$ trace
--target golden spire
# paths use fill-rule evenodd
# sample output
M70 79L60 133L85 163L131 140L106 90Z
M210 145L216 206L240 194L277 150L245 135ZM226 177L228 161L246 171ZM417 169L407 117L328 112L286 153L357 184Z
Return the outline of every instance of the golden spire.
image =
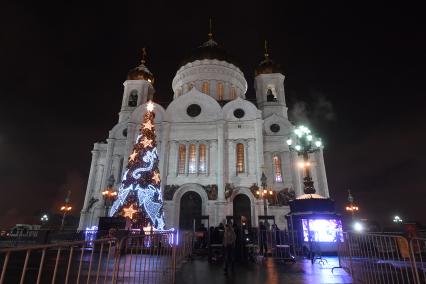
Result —
M267 40L265 40L264 45L265 52L264 55L266 60L269 59L269 55L268 51Z
M144 46L142 49L142 58L141 63L144 64L146 63L146 59L145 61L147 53L146 50L146 49Z
M210 16L209 21L209 31L208 35L209 39L212 39L213 38L212 29L212 19Z

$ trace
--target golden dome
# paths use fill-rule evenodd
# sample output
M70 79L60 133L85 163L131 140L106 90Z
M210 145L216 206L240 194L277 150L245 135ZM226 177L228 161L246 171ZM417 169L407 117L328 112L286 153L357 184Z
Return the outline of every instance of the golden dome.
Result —
M280 73L282 72L279 64L276 63L269 58L269 55L267 47L267 43L265 40L265 47L264 60L260 62L260 64L256 67L255 72L255 76L262 74L267 74Z
M146 52L144 47L143 49L143 53L141 63L140 65L130 70L127 76L127 80L145 80L151 83L152 85L154 82L154 76L148 68L147 68L145 59L146 55Z

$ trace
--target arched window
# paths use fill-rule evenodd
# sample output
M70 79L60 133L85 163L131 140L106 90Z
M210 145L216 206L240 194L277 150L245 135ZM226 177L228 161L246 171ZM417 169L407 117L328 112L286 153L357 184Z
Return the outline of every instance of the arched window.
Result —
M274 155L273 158L274 174L274 178L275 182L283 182L282 175L281 164L281 160L278 155Z
M186 146L184 144L180 144L179 147L178 167L178 173L181 174L185 174L185 169L186 151Z
M236 99L236 91L235 87L232 87L231 90L231 99Z
M209 82L203 82L202 87L202 92L208 95L209 95Z
M242 143L238 143L236 146L236 150L237 166L237 173L244 173L244 146Z
M207 172L206 157L206 145L204 144L200 144L199 147L199 154L198 171L199 173L203 174Z
M136 90L132 90L130 93L129 97L128 104L129 107L133 107L137 106L138 96L138 91Z
M270 88L267 91L267 101L270 102L276 102L277 100L277 99Z
M217 91L218 99L219 101L223 100L224 91L224 87L223 83L218 83L217 87Z
M190 144L189 147L189 166L188 164L189 173L196 173L197 170L196 165L196 145L194 144Z

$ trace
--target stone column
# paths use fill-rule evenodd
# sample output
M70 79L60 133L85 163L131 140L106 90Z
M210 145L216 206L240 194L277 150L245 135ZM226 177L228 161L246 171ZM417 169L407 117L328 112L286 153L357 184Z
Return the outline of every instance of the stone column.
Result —
M236 144L238 143L232 140L228 140L228 144L227 142L228 148L228 155L227 153L228 160L228 176L229 178L233 177L237 175L237 170L236 165L237 161L236 152Z
M304 194L303 187L302 188L303 177L301 176L301 172L299 167L298 164L299 159L297 153L293 152L290 152L291 157L291 161L293 176L293 183L296 196L300 196L300 195Z
M110 174L110 172L112 161L112 157L114 149L115 139L113 138L108 138L107 141L108 144L107 145L106 157L104 171L102 179L101 188L106 188L107 184L107 180Z
M225 144L224 135L225 122L223 121L219 121L217 125L218 142L217 161L217 173L218 195L218 201L222 201L222 203L225 199L224 194L224 149Z
M167 173L169 176L176 177L178 173L178 169L179 149L179 143L176 141L170 141L170 153L168 159L169 160L168 167L168 173Z
M218 156L217 143L217 141L216 140L212 140L210 144L209 162L209 175L214 176L218 175L217 174L217 172L218 166L216 157Z
M257 118L255 123L256 143L256 149L257 155L255 160L257 165L256 174L256 179L259 186L261 184L260 180L262 173L262 167L264 164L264 155L263 134L263 121L261 118Z
M252 175L256 173L256 151L255 140L250 138L248 142L247 157L247 173Z
M284 183L284 186L287 186L293 184L293 176L292 171L293 173L292 164L291 155L289 151L286 151L281 153L281 159L282 175Z
M88 211L86 211L88 204L89 200L92 198L93 194L93 189L94 185L93 184L95 179L96 173L96 165L98 161L99 156L99 152L100 153L98 149L96 149L96 145L95 143L94 150L92 150L92 159L89 173L89 177L87 185L86 190L85 198L83 208L82 207L79 223L79 230L80 230L84 229L87 225L87 220Z
M274 173L273 164L272 153L269 151L265 152L264 153L264 171L267 178L267 182L268 186L271 186L274 182Z
M161 145L161 149L159 155L159 166L161 181L161 187L163 195L164 193L164 187L165 189L166 182L168 163L169 136L170 130L170 124L167 122L162 122L162 128L161 126L162 132L162 137L157 137L157 139L160 139L162 144Z
M318 180L320 181L321 185L321 194L326 197L329 197L329 192L327 179L326 174L325 165L323 155L323 150L321 149L320 151L316 152L315 157L317 166L318 174Z

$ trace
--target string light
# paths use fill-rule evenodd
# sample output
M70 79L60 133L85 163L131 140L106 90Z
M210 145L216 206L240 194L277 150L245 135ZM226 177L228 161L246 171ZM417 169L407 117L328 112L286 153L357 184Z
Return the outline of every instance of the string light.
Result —
M154 117L153 109L155 105L150 101L147 106L147 111L144 116L144 121L142 125L131 155L118 192L118 196L111 208L109 214L111 216L124 215L131 218L134 222L143 219L144 223L143 226L147 226L148 218L154 230L164 231L165 224L164 219L162 195L160 185L159 163L155 137L155 128L153 123Z

